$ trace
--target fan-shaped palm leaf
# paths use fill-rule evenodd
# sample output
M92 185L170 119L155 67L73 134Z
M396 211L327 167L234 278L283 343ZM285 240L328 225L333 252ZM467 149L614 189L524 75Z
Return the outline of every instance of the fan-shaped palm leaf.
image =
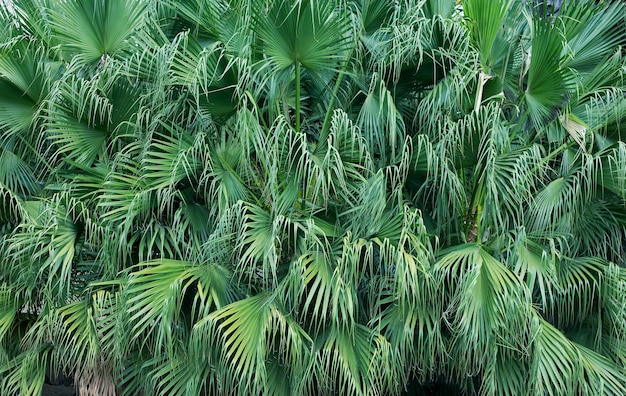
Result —
M139 265L140 270L131 273L125 291L128 296L126 302L131 328L131 342L140 344L153 337L153 345L173 353L175 334L182 331L187 332L191 330L185 327L193 324L197 319L205 316L214 309L218 309L234 300L237 294L229 285L232 276L228 270L220 266L212 265L195 266L186 262L162 259L157 261L144 263ZM193 306L189 313L181 309L187 295L191 296Z
M225 391L241 394L261 392L274 392L267 387L274 384L267 381L267 369L266 362L274 356L288 368L285 379L294 391L299 389L308 360L309 350L311 341L309 337L291 317L285 314L275 297L262 293L233 303L222 308L196 324L192 336L192 344L198 352L208 347L211 352L198 354L218 365L218 373L224 380L223 386ZM220 348L211 348L215 339L222 340Z
M253 3L258 10L268 10L259 14L252 14L253 28L263 43L262 52L272 61L268 65L273 71L266 76L291 74L292 67L294 72L295 98L295 129L300 132L300 123L302 67L315 79L324 81L323 75L330 71L340 72L341 66L342 54L350 49L353 43L349 34L352 27L348 14L337 9L334 1L324 0L287 2L282 0L272 0L264 7L265 0L255 0ZM267 81L267 77L260 80Z
M565 1L559 12L558 24L562 24L561 28L565 37L567 45L564 49L568 54L570 59L566 61L566 65L582 73L588 73L599 64L605 61L607 57L613 53L615 47L622 43L626 35L626 29L624 25L623 16L626 10L622 2L607 3L592 7L582 3L573 1Z
M470 35L473 45L475 45L480 55L480 62L485 72L489 73L491 67L494 61L491 56L493 46L505 16L511 4L508 0L497 1L481 0L470 0L463 2L463 11L468 20Z
M388 392L392 393L397 391L397 380L399 373L395 370L397 366L393 363L395 359L394 352L386 339L365 326L357 325L354 329L350 330L343 328L332 328L317 337L314 354L316 368L314 377L308 379L317 383L308 385L310 391L315 390L325 394L337 392L348 395L371 395ZM319 388L318 384L326 384Z
M564 104L567 96L572 90L574 81L563 66L563 59L562 50L563 40L559 32L550 25L548 21L536 19L533 25L530 62L528 70L528 82L524 94L531 118L536 126L540 127L547 120L556 116L554 112Z
M468 244L449 249L440 257L434 269L441 277L445 288L452 287L454 291L449 297L446 318L453 333L454 355L465 370L479 370L495 357L495 350L499 344L509 348L518 348L526 343L531 331L527 324L530 311L530 297L518 278L501 263L475 244Z
M60 43L65 53L67 62L74 57L84 63L106 62L108 56L118 56L120 52L129 48L129 38L138 31L145 22L145 4L140 1L109 0L96 2L83 0L66 0L58 3L51 13L51 23L56 40Z

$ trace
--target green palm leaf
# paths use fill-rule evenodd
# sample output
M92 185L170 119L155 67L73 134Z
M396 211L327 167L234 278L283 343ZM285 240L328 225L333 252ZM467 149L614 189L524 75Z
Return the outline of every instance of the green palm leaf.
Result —
M332 324L336 326L350 326L354 319L355 315L356 291L354 285L341 273L341 269L333 265L320 251L319 253L304 256L294 263L298 265L297 273L301 273L303 286L298 291L304 316L309 318L311 329L314 332L320 331L325 327Z
M512 354L505 350L498 350L497 357L489 366L485 374L484 381L480 390L482 395L501 395L524 394L529 394L527 389L528 381L528 366L526 361L520 359L520 355Z
M609 190L617 195L622 199L626 199L626 174L621 169L626 162L626 144L621 141L617 143L616 147L608 149L599 154L601 161L600 177L598 182L602 188Z
M618 366L604 356L584 347L580 345L576 345L578 350L580 362L582 369L584 381L579 381L579 388L582 393L600 393L608 395L620 395L626 393L626 372L623 367Z
M542 310L552 306L556 300L556 293L561 291L561 285L558 280L557 273L557 263L556 252L550 252L537 240L530 235L529 236L522 229L516 236L511 256L513 263L514 272L524 281L529 290L533 293L534 299L538 301Z
M0 380L0 389L2 389L10 394L31 395L36 395L40 394L45 380L46 368L51 359L51 351L52 347L49 345L38 345L20 354L14 359L10 363L0 366L0 373L3 374Z
M189 134L181 131L178 136L170 136L163 134L157 133L153 135L150 147L142 160L142 170L147 171L145 179L148 188L155 190L161 190L175 188L179 183L184 184L190 184L197 181L201 168L201 158L197 154L201 149L196 148L202 143L202 136L198 136L195 142Z
M242 147L234 142L229 142L222 144L216 145L213 149L210 155L211 161L211 165L208 169L207 180L209 195L217 201L220 211L224 210L239 200L246 200L249 196L249 190L241 174L240 166L242 155Z
M8 149L4 148L0 144L0 183L18 195L23 196L35 195L41 188L34 171L26 162L15 153Z
M396 158L404 141L404 124L401 116L395 105L393 97L391 93L385 86L383 82L375 76L371 84L370 89L363 104L360 109L357 122L372 154L379 155L385 160L388 155L392 158Z
M141 270L131 273L126 288L127 298L126 302L131 328L131 342L142 343L153 337L153 345L173 353L174 341L178 332L191 330L190 326L197 320L233 301L237 293L230 288L231 272L224 268L216 265L195 266L191 263L179 261L163 259L138 265ZM182 299L190 294L193 309L187 310L181 309L186 302ZM189 313L192 317L183 317Z
M188 86L192 91L198 95L200 105L204 108L216 119L224 119L235 113L236 105L235 89L238 84L237 74L233 60L228 56L222 43L215 43L205 48L193 37L186 35L181 41L181 47L174 58L172 64L173 78L175 83Z
M272 393L275 391L266 387L272 384L267 382L268 375L266 363L274 354L285 366L285 380L292 384L292 390L299 389L307 365L311 341L309 337L291 317L285 314L275 297L262 293L230 304L215 312L195 325L192 336L192 343L197 355L212 357L218 366L218 372L224 380L224 391L242 394L265 392ZM200 352L207 348L211 353ZM219 340L220 344L216 345L214 340Z
M24 92L18 89L11 83L1 78L0 83L0 129L3 131L2 136L3 140L8 136L20 133L29 128L32 124L35 118L36 112L36 103L29 98L24 96Z
M537 322L537 335L534 342L534 357L531 367L530 385L534 393L559 394L558 389L574 389L583 393L598 393L614 395L623 394L625 387L626 373L606 358L580 345L570 341L554 327L542 319Z
M518 278L501 263L475 244L467 244L445 250L434 267L443 284L450 290L446 318L453 333L455 358L460 360L453 362L466 370L478 370L494 358L496 345L503 345L509 348L518 348L526 343L531 331L527 325L530 312L530 297Z
M18 231L13 234L8 240L8 252L14 256L15 264L7 274L13 274L13 282L25 286L30 296L38 296L42 293L41 286L55 290L55 301L64 301L70 295L72 286L72 274L80 229L79 225L74 222L63 202L30 202L30 217L25 218Z
M536 127L540 127L546 121L556 117L555 111L562 107L567 96L573 88L573 80L563 65L563 57L562 53L563 39L558 30L552 27L548 22L536 19L533 28L530 63L528 70L528 79L524 97L529 109L530 116Z
M68 57L67 62L74 56L82 63L94 63L109 56L114 57L120 55L120 51L129 49L129 40L144 24L145 3L134 0L130 1L112 0L94 2L85 0L72 0L58 3L51 13L52 26L55 37L61 44L63 49Z
M436 16L441 16L445 18L449 18L452 14L455 8L456 0L428 0L424 3L423 10L424 13L427 18L433 18Z
M559 18L558 23L563 24L561 28L567 41L567 46L564 50L568 53L569 58L566 62L567 66L573 68L582 73L588 73L597 65L603 62L626 37L626 28L624 24L623 16L626 10L622 2L605 3L597 6L590 6L582 2L566 1L559 11Z
M282 0L255 0L251 3L258 9L267 11L251 15L253 29L260 39L262 45L259 52L268 57L270 61L257 70L258 83L262 87L269 87L272 92L276 87L284 91L286 79L292 80L295 87L295 130L301 132L301 85L303 80L302 67L312 79L321 82L329 82L328 73L339 72L342 68L342 58L354 43L349 34L352 26L348 13L339 11L334 0L299 0L292 3ZM268 67L272 73L265 72ZM272 94L269 99L277 98ZM292 69L294 74L291 79Z
M535 325L537 334L533 343L533 357L530 370L529 385L531 392L536 394L545 393L552 395L559 394L559 390L566 389L574 389L577 373L576 368L577 358L575 349L570 342L564 335L551 325L541 319L537 320Z
M99 313L90 298L73 302L58 309L59 321L59 328L57 331L61 333L58 342L60 346L57 352L71 369L72 371L81 370L86 367L93 367L98 364L101 357L100 350L100 336L97 321Z
M454 389L472 394L625 394L626 324L625 228L626 148L623 142L626 115L623 5L589 1L568 2L557 12L537 2L426 0L131 0L0 0L0 265L0 395L39 394L46 378L67 371L81 394L304 394L394 395Z
M309 392L316 390L323 393L336 393L348 395L371 395L397 392L397 380L398 372L394 370L397 366L393 364L395 356L387 340L383 337L365 326L358 325L352 330L341 328L332 328L316 338L315 360L315 377L308 379L317 382L308 384ZM326 387L319 388L317 384L327 384Z
M583 169L579 168L573 170L567 174L552 181L536 194L528 211L528 228L532 230L560 232L570 232L573 216L581 210L580 205L588 191L593 185L585 179L589 174Z
M502 26L506 14L511 5L510 1L506 0L491 1L489 0L469 0L463 2L463 10L468 19L469 31L472 44L476 46L480 55L480 62L485 72L489 73L490 69L494 62L492 58L492 49L498 33Z
M270 0L268 5L266 14L252 15L255 30L263 42L263 50L272 60L275 71L279 71L300 64L310 72L319 74L328 69L338 71L341 52L349 49L351 42L348 34L351 28L347 13L338 10L334 1L324 0L290 2L279 0ZM256 9L265 9L260 1L256 5Z
M579 257L575 259L564 259L559 263L558 276L562 289L556 300L556 306L552 312L548 311L558 324L562 328L572 325L572 323L579 321L588 316L593 311L599 308L592 303L598 298L601 291L602 283L602 274L607 264L602 260L590 257Z
M45 119L46 136L57 148L56 155L67 157L77 162L87 165L91 165L97 156L101 154L108 135L108 124L112 108L108 99L100 94L97 82L71 77L67 80L59 81L55 95L48 105L48 110Z
M21 305L19 296L17 294L14 289L3 283L0 287L0 308L1 306L0 314L0 342L3 342L10 330L12 330L15 325L14 321ZM4 363L4 360L0 358L0 364Z

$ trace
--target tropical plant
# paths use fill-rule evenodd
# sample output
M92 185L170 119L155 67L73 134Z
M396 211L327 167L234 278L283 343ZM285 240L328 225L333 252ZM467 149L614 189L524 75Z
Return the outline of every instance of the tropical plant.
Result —
M619 2L565 1L555 13L543 3L507 0L331 0L13 0L0 6L0 337L0 392L7 395L40 394L47 376L62 373L72 376L81 395L320 394L379 394L424 393L449 387L471 394L626 394L626 144L622 135L626 125L626 6Z

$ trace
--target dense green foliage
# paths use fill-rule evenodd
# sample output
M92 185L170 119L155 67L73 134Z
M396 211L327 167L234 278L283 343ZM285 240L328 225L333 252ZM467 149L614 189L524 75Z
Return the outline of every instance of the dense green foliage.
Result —
M626 116L626 6L618 2L570 1L562 5L557 16L532 2L503 0L334 0L16 0L0 8L0 391L1 395L39 395L47 372L72 374L82 394L173 395L221 394L390 395L446 382L471 394L626 394Z

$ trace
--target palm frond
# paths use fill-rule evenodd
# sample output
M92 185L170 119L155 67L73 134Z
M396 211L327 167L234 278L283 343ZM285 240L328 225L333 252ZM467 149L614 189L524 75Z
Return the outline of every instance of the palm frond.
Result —
M362 27L366 34L370 34L390 21L394 10L389 5L389 0L365 0L360 3L359 14L362 23Z
M455 172L455 168L449 152L444 144L434 144L423 135L419 135L417 139L415 153L415 170L424 177L424 181L416 186L416 199L422 202L422 211L438 223L440 229L434 232L443 232L450 242L453 237L458 238L461 231L459 221L467 211L469 197L464 187L462 178Z
M563 58L562 53L563 39L558 30L552 27L547 21L537 18L533 25L531 47L530 64L528 70L528 80L524 95L532 121L536 127L540 127L547 121L555 117L554 110L561 108L573 87L573 79L568 75L567 71L563 66Z
M309 200L318 205L327 206L328 201L333 197L347 197L351 195L351 188L362 181L364 177L373 172L374 168L372 153L361 131L357 129L346 113L336 109L332 117L330 129L326 140L319 141L314 149L304 151L304 157L299 169L299 173L306 186L305 192Z
M586 204L584 208L574 220L572 225L573 231L571 249L578 252L582 255L586 255L606 258L610 260L617 259L620 255L624 244L623 237L625 232L622 224L619 219L620 212L624 212L623 208L615 205L617 202L613 199L606 200L602 199L594 199Z
M149 339L152 347L174 353L174 343L178 333L188 333L195 322L213 310L218 309L233 301L236 295L229 285L232 276L228 270L220 266L214 265L195 266L187 262L162 259L155 261L138 264L141 269L130 274L125 290L128 296L126 302L132 342L140 345ZM193 300L191 310L182 309L186 295Z
M349 15L336 9L334 1L323 0L287 2L279 0L267 2L267 8L263 5L264 1L260 0L256 5L257 10L267 10L261 14L253 15L253 28L263 42L263 51L272 60L275 71L279 71L294 66L299 63L311 73L318 74L329 68L338 71L342 52L348 50L351 44L349 34L351 27Z
M504 230L513 229L524 221L524 209L531 201L531 192L535 189L536 177L532 171L540 164L541 150L537 145L502 153L493 159L493 163L487 165L484 173L478 183L484 183L485 194L483 212L486 221L484 225L493 224L494 231L498 233Z
M602 283L602 274L607 264L602 260L591 257L579 257L574 259L562 259L558 266L558 278L561 285L561 291L556 297L555 306L547 306L547 317L553 318L560 328L564 328L573 324L581 321L593 312L598 311L600 302L598 300L601 291Z
M510 6L510 1L506 0L491 1L487 0L469 0L463 2L463 10L464 14L468 19L467 23L469 28L472 44L477 48L480 55L480 61L484 71L488 73L494 61L492 57L492 48L496 39L498 32L501 28L505 16Z
M82 64L94 63L108 57L119 56L121 51L129 48L129 38L139 30L144 22L145 4L139 0L128 1L114 0L103 2L95 2L83 0L70 0L61 2L51 13L51 24L56 40L61 43L67 61L76 58Z
M477 120L472 119L466 124L469 134L480 134L480 137L469 136L468 153L462 153L462 163L471 163L474 159L471 152L472 148L472 141L480 139L476 155L477 165L474 169L473 184L473 210L477 210L476 219L478 237L483 238L486 232L495 232L499 234L503 231L516 228L524 221L523 208L529 204L531 200L530 192L534 190L536 181L535 169L539 166L542 156L540 147L532 146L519 149L512 149L510 145L511 136L510 131L499 126L499 110L490 105L485 107L484 113L479 111Z
M21 305L19 294L17 294L15 289L4 283L0 284L0 307L2 307L0 313L0 342L4 342L5 338L9 332L15 325L14 321ZM3 359L0 359L0 364L4 363Z
M82 370L87 367L93 367L99 363L101 357L100 352L100 336L97 325L97 320L99 313L89 297L85 298L66 305L58 309L58 319L56 332L60 333L57 341L59 346L55 352L57 356L56 357L66 365L65 370L72 372L78 370Z
M558 279L557 274L557 257L531 236L526 234L525 230L520 230L516 237L511 254L511 259L513 263L514 272L525 282L528 289L533 295L535 300L540 303L539 309L543 310L553 306L557 297L557 293L561 291L561 284Z
M397 379L399 375L394 364L395 357L390 345L386 339L365 326L358 325L352 330L341 328L332 328L316 338L315 359L315 370L313 375L307 379L312 382L307 385L309 392L315 388L324 393L339 393L347 395L372 395L384 393L394 393L398 391ZM318 384L326 384L326 386L320 389Z
M470 50L471 46L465 31L455 24L444 23L442 27L444 31L444 37L442 43L428 36L436 36L438 25L434 24L425 34L426 38L433 42L425 48L425 52L430 54L431 61L421 67L423 68L429 66L435 69L435 75L425 82L425 88L421 94L413 119L413 125L424 131L437 130L441 120L439 115L446 115L455 120L464 114L468 113L474 103L476 95L476 79L479 73L479 56ZM463 62L456 62L459 58ZM432 44L433 48L429 48Z
M301 257L295 264L303 267L297 271L303 274L302 288L299 289L303 315L309 318L309 325L312 331L316 332L333 323L337 326L350 326L353 322L355 314L356 293L355 286L346 279L340 268L333 264L329 257L324 257L323 252L318 252Z
M55 290L57 301L64 301L70 293L71 285L71 276L76 250L77 239L80 233L79 226L75 224L67 208L58 203L49 203L37 202L32 208L36 216L31 219L25 219L18 229L7 241L9 253L15 256L17 266L6 272L14 274L16 283L26 286L29 294L36 296L40 293L39 286L44 285L51 290Z
M573 216L581 211L583 203L587 201L593 189L592 171L593 161L590 159L580 166L574 165L572 169L566 170L562 176L550 182L536 194L527 212L527 225L530 230L540 230L560 232L571 232L571 224L573 220Z
M602 327L603 331L602 337L603 345L602 354L608 357L611 357L614 362L624 367L624 362L626 362L626 333L624 324L626 324L626 306L620 297L626 286L626 277L623 270L615 264L611 264L606 267L603 278L602 301L605 308Z
M0 259L0 395L39 394L46 378L62 373L72 376L80 394L303 394L393 395L446 388L480 394L626 394L626 273L623 269L626 245L625 57L618 43L625 38L624 6L598 2L567 3L557 12L539 2L464 0L190 0L172 1L0 0Z
M581 378L585 380L579 380L578 389L583 393L600 393L610 395L618 395L626 393L626 372L623 367L618 366L602 355L595 352L581 345L576 345L580 362L582 374Z
M625 163L626 165L626 143L619 141L616 147L608 149L599 155L601 161L598 182L602 188L606 189L614 193L623 199L626 199L626 176L622 170Z
M147 187L154 190L174 189L179 183L184 184L193 184L198 179L202 164L202 158L197 154L201 152L198 146L205 148L202 144L204 136L200 135L195 138L186 133L181 133L176 136L170 136L158 133L153 135L150 145L142 159L142 170L147 172L145 178Z
M443 284L445 290L449 290L445 319L453 334L453 355L457 360L453 363L470 374L485 368L490 360L495 358L496 345L519 350L526 344L530 336L528 321L531 310L529 294L518 278L502 264L476 244L465 244L443 251L434 269Z
M245 181L240 174L240 166L242 155L242 147L234 142L227 142L215 146L210 154L210 164L206 169L210 171L206 174L207 181L206 182L208 195L217 200L218 208L222 212L236 202L240 200L247 200L250 195L250 192Z
M5 365L0 366L0 372L3 374L0 380L0 388L10 394L31 395L37 395L41 394L45 379L47 365L51 358L51 347L48 345L39 345L22 353Z
M244 394L262 392L273 392L269 387L266 361L274 357L285 366L284 379L290 384L293 391L299 389L309 359L311 339L289 315L285 314L275 297L262 293L233 303L216 311L195 325L192 335L192 344L197 358L212 361L223 381L223 391ZM215 340L220 340L219 345L215 346Z
M226 21L231 22L232 9L227 1L217 0L219 1L206 2L199 0L185 0L172 2L171 7L190 23L193 27L192 32L194 36L202 40L211 40L220 39L224 42L228 42L229 37L224 36L225 30L223 25Z
M371 252L366 258L367 290L366 298L373 310L370 321L385 337L401 359L411 362L414 366L406 368L405 375L418 368L417 377L424 381L436 374L436 362L445 352L446 347L442 335L440 316L443 311L443 301L435 296L433 291L439 286L430 271L433 256L424 226L418 219L415 229L409 233L404 233L417 218L418 213L407 210L402 217L406 226L403 230L397 244L389 239L379 242L375 240L371 245Z
M531 376L531 385L537 390L547 390L552 394L559 386L564 386L582 393L600 393L610 395L618 395L623 393L625 388L624 381L626 374L623 367L601 354L567 338L549 323L540 320L537 338L535 339L536 357L532 365L531 375L537 374L541 375L537 383Z
M0 51L0 76L23 94L27 94L25 100L29 100L35 103L40 103L44 98L48 92L49 86L48 73L51 71L53 76L56 71L54 67L61 67L59 63L52 62L46 63L46 54L44 50L31 43L24 39L21 39L4 44Z
M427 0L424 4L422 10L427 18L433 18L436 16L440 16L446 18L450 18L454 12L455 6L457 2L454 0Z
M535 335L533 343L532 359L530 369L530 373L528 385L531 393L546 393L550 395L554 395L559 394L559 390L566 389L574 389L578 373L577 366L578 358L576 350L569 340L557 329L540 318L536 318L533 323Z
M401 144L404 143L404 124L402 118L395 105L392 94L385 86L382 80L375 76L372 81L370 88L365 100L360 109L357 122L364 136L372 155L381 156L385 161L388 154L390 158L395 159L399 152Z
M15 193L21 196L29 196L37 194L41 188L34 171L27 163L14 152L5 147L0 144L0 183Z
M481 395L501 395L524 394L529 394L528 387L528 362L523 357L513 354L506 350L501 349L497 351L497 355L486 371L480 391Z
M187 34L180 41L180 47L172 61L173 83L188 86L194 94L198 96L200 105L208 110L214 118L226 118L234 113L236 109L236 89L238 82L235 60L228 55L223 44L218 42L203 48L197 40Z
M28 217L28 210L25 203L21 197L5 186L0 182L0 201L2 210L0 212L0 230L1 230L0 234L8 233L8 229L2 230L8 223L9 225L14 226L18 224ZM12 230L13 226L9 229Z
M82 164L91 165L98 155L102 153L108 134L108 127L112 107L107 98L100 94L97 81L89 81L79 78L71 77L67 80L58 81L55 85L55 94L48 103L45 119L46 137L57 149L55 156L67 157Z
M13 30L14 34L18 32L29 38L34 39L46 44L46 48L52 48L57 44L52 37L50 15L45 11L45 7L50 6L50 0L11 0L10 4L9 11L13 17L11 19L15 29L7 29L7 33ZM3 6L8 5L10 2L5 2Z
M622 43L626 37L626 29L623 19L626 9L622 2L605 3L593 6L584 2L565 1L559 12L558 24L567 42L564 50L567 54L566 66L577 70L582 73L589 73L597 65L605 61L608 56L612 54L615 48Z
M36 111L36 103L29 98L24 96L24 92L18 89L8 81L0 79L0 92L2 92L0 99L0 128L2 131L1 139L4 140L9 136L21 133L32 125L35 119Z

